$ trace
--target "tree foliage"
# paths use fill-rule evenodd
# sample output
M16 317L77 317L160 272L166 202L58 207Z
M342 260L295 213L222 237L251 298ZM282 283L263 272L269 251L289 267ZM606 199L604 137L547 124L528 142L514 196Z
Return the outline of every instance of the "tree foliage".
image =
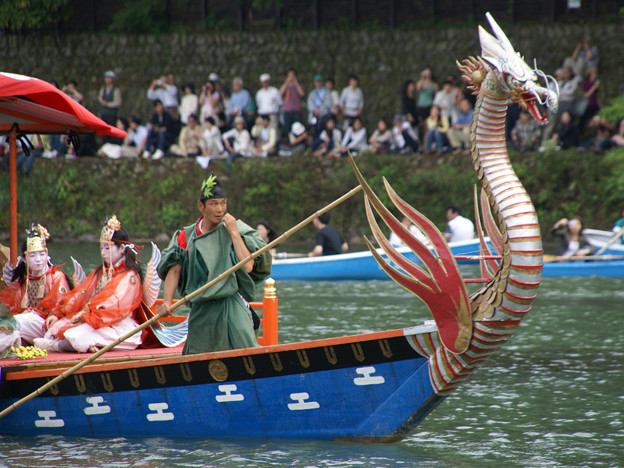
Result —
M169 31L169 22L167 16L166 2L158 0L139 0L137 1L127 2L125 6L114 15L113 20L108 29L112 32L143 34L157 34Z
M599 115L603 117L608 121L612 123L617 123L624 118L624 95L616 98L611 101L610 104L604 107L600 110Z
M67 0L3 0L0 3L0 26L6 30L13 32L28 30L39 30L50 24L58 21L67 15Z

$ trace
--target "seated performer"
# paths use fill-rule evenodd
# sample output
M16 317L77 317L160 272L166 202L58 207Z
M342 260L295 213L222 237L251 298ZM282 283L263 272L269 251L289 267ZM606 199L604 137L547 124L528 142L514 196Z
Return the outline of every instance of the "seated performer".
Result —
M0 307L6 306L15 316L18 326L19 333L22 341L31 344L35 338L40 338L44 336L46 318L59 302L70 290L69 282L65 274L57 267L53 267L50 261L46 244L49 234L45 227L33 224L31 229L27 231L27 238L22 247L22 254L15 268L9 278L5 278L9 286L0 292Z
M134 244L128 242L129 236L114 214L102 229L100 240L100 246L103 264L90 273L82 282L61 301L55 311L47 320L48 331L44 338L35 340L34 344L40 348L55 351L97 352L101 348L112 343L125 334L138 326L134 316L141 303L142 295L141 278ZM137 333L119 344L113 349L120 350L131 350L137 348L142 342L141 333Z

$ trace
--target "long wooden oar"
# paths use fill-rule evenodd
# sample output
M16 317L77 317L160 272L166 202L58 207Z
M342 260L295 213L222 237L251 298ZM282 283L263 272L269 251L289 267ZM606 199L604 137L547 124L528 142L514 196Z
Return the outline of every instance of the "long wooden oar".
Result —
M604 246L595 253L595 255L600 255L617 240L624 234L624 226L617 231L617 232Z
M323 208L319 210L271 242L227 270L206 284L195 291L185 296L171 307L172 311L210 288L214 285L242 267L251 260L261 255L268 250L274 247L308 224L319 216L345 201L360 191L363 187L359 185ZM127 333L112 343L106 346L87 358L48 382L39 388L3 410L0 414L0 419L11 412L15 409L39 395L93 361L122 342L149 326L164 316L161 311L158 314Z

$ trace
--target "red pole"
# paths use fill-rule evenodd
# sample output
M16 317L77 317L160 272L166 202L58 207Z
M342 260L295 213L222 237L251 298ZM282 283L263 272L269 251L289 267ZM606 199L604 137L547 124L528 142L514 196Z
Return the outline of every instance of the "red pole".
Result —
M10 180L10 260L13 265L17 265L18 240L17 231L17 152L16 148L17 136L17 130L14 125L9 136L10 154L9 164Z

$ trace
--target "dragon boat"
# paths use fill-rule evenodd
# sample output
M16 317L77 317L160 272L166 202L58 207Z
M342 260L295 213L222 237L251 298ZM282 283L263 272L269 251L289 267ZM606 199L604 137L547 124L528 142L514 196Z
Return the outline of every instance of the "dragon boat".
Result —
M374 237L385 255L379 254L366 239L374 257L393 280L423 300L435 319L413 327L318 340L194 355L179 355L179 348L143 350L132 353L107 353L12 411L3 411L0 434L35 435L46 434L115 437L144 437L148 436L217 438L242 437L391 441L403 438L507 342L530 309L541 280L542 246L539 225L533 204L514 171L506 151L504 125L509 100L529 108L537 121L546 122L537 105L557 110L557 92L548 88L549 79L523 61L489 13L488 20L496 38L479 27L482 57L466 59L460 67L478 97L471 127L471 155L481 190L474 203L481 207L484 228L493 245L487 246L480 219L476 222L484 255L480 265L487 282L470 296L452 253L439 230L385 184L392 203L427 235L434 252L417 241L378 199L353 163L354 172L363 188L365 207ZM0 405L5 409L85 357L51 355L40 362L2 362ZM417 264L395 250L382 234L377 220L382 220L420 258Z

